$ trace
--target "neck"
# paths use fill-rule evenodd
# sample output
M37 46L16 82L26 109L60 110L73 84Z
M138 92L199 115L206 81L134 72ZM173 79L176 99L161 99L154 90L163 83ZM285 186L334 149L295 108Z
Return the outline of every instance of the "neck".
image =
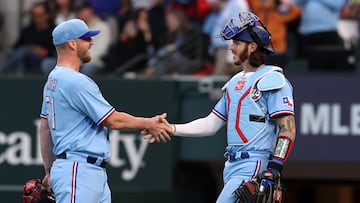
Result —
M81 63L79 59L77 59L69 57L63 55L59 55L58 58L57 65L60 66L68 67L78 72L80 71L80 67L82 63Z
M243 63L242 65L242 69L245 73L250 72L254 72L258 70L260 68L264 66L265 65L261 65L257 67L255 67L251 66L247 61L247 63Z

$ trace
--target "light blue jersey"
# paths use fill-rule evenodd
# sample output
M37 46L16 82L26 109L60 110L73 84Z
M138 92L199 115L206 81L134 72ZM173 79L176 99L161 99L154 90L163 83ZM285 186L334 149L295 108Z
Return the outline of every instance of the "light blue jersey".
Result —
M56 66L49 75L43 91L43 99L41 113L41 117L46 118L48 122L51 133L52 140L54 144L53 153L58 155L64 152L78 152L106 159L109 157L109 129L100 125L102 121L106 119L115 109L105 100L95 82L85 75L66 67Z
M214 107L213 112L222 119L227 122L228 145L232 145L241 146L242 150L247 151L263 151L272 152L274 143L277 135L277 126L274 118L283 114L294 114L294 108L291 84L284 77L284 82L283 87L272 87L271 89L264 91L258 89L257 84L264 76L276 71L281 71L281 69L273 66L265 66L247 77L242 77L240 73L234 76L225 86L225 92L223 96Z
M294 115L294 105L293 100L292 87L288 80L283 76L281 68L267 65L262 67L253 73L247 73L241 72L232 77L224 87L224 95L217 103L212 112L227 123L227 140L228 144L225 155L227 159L223 173L224 187L217 200L217 203L232 203L236 201L236 196L234 192L243 181L247 181L256 176L266 169L269 159L277 138L278 130L275 118L281 115Z

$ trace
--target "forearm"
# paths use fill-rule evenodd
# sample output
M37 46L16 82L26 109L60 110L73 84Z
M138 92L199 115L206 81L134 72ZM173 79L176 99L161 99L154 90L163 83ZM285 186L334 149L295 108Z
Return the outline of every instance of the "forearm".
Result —
M286 115L288 116L284 116L277 119L277 123L280 129L279 134L279 136L284 136L289 137L294 143L296 134L295 117L292 115Z
M50 173L50 170L53 162L56 158L53 152L53 146L54 146L52 141L50 132L49 128L47 124L47 120L43 118L41 118L40 129L40 144L41 154L45 171L46 173Z
M296 134L295 119L293 115L287 115L281 117L277 119L277 123L279 127L280 128L275 147L273 155L273 158L269 163L268 167L271 168L275 169L280 172L282 171L283 166L287 160L288 157L292 150L294 143Z
M222 120L212 113L210 113L207 117L201 118L190 122L185 124L175 124L175 135L177 136L194 137L209 136L213 135L223 126L224 122L223 120Z
M104 122L104 125L112 129L125 130L129 130L148 129L150 126L150 121L148 118L140 117L136 117L126 113L116 111L110 115Z

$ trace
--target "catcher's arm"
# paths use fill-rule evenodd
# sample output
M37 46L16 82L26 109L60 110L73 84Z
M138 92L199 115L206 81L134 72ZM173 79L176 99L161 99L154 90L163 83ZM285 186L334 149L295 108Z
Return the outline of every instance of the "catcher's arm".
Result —
M270 160L266 170L257 176L253 179L247 182L242 183L235 191L238 201L236 202L270 202L281 203L283 196L282 189L283 191L283 186L281 182L281 174L283 166L287 159L292 149L295 138L296 131L295 124L295 120L293 115L286 115L276 118L277 124L280 128L272 160Z
M170 124L166 119L162 119L161 122L165 123L167 126L171 127L173 131L172 132L174 136L191 137L196 137L211 136L215 134L225 123L225 122L213 113L210 113L208 116L194 120L190 122L183 124ZM156 142L155 141L154 137L150 135L147 131L143 131L142 134L148 134L143 138L148 139L150 139L150 143Z
M268 168L277 170L280 174L282 172L283 166L285 163L293 147L296 134L295 118L294 115L286 115L276 118L277 124L278 125L280 130L278 135L272 160L269 161Z
M48 184L48 180L45 180L49 178L50 170L53 162L56 158L53 152L53 143L51 137L50 130L48 124L48 120L44 118L41 118L40 125L39 134L40 132L40 144L41 154L43 161L45 171L46 175L44 179L44 182Z
M213 135L225 124L225 122L213 113L211 112L208 116L194 120L190 122L183 124L173 124L174 134L175 136L192 137L212 136Z

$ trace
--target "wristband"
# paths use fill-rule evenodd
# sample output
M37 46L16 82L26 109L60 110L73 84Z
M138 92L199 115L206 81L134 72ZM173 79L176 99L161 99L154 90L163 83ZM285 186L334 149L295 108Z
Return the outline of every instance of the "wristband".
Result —
M277 139L277 141L272 159L273 160L270 160L268 164L268 168L273 169L279 172L280 173L282 172L284 163L285 163L293 147L293 142L289 137L285 136L279 135Z
M285 163L293 147L293 142L290 138L286 136L283 136L279 135L277 141L276 146L274 151L273 158L280 160Z

